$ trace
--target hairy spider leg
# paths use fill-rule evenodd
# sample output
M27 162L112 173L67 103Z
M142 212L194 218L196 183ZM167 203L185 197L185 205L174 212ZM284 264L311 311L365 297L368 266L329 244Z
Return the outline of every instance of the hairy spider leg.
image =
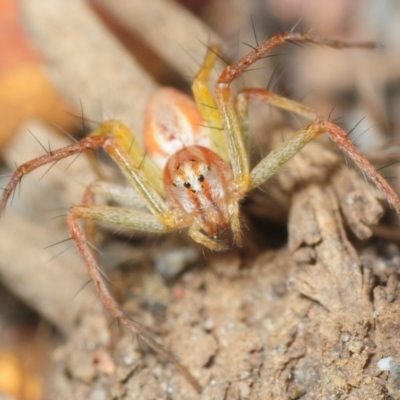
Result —
M119 121L112 120L101 123L99 127L91 132L89 136L113 136L129 154L132 161L136 163L135 167L137 170L141 169L149 182L160 196L165 196L160 168L151 159L147 157L136 137L128 127ZM137 210L148 211L148 208L143 199L133 187L123 187L107 182L96 181L88 186L84 194L82 204L85 205L95 205L95 195L98 194L104 197L108 197L112 196L120 204L133 207ZM95 244L95 225L94 220L87 219L85 226L85 234L89 243ZM90 159L94 159L93 152L87 153ZM96 164L93 162L96 170L97 170Z
M113 136L130 155L132 160L136 163L136 169L141 169L152 186L160 196L165 196L163 181L162 180L162 172L159 166L153 161L151 157L147 157L146 153L138 141L136 137L128 127L119 121L112 120L101 123L97 129L91 132L89 136Z
M395 209L400 218L400 200L392 188L382 176L354 145L345 132L335 124L323 120L312 109L294 101L285 98L275 94L265 89L244 89L238 95L236 101L238 113L242 115L247 114L247 107L249 99L257 99L285 110L291 112L295 113L309 119L316 119L312 123L296 132L293 136L286 141L279 147L273 151L255 167L251 173L250 188L256 187L268 179L287 161L311 140L324 133L327 133L340 149L346 153L354 162L357 166L379 189L386 198L391 207Z
M223 158L225 161L229 162L229 157L226 146L221 118L219 113L213 96L208 85L210 78L210 76L215 64L217 56L220 51L220 46L213 46L208 49L202 65L195 77L192 84L192 92L197 106L203 119L205 125L209 128L208 133L210 137L211 144L210 148Z
M230 83L251 65L273 49L286 43L290 42L322 44L335 48L359 48L372 49L378 46L374 43L370 42L352 43L346 43L329 39L315 35L290 32L284 32L274 36L254 49L235 63L227 67L221 74L217 82L215 92L218 109L222 118L226 143L233 172L235 185L239 194L243 195L253 186L252 179L250 175L247 151L241 130L241 123L237 115L231 93ZM304 139L310 135L310 141L315 135L315 129L311 129L305 128ZM292 150L290 157L296 153L296 147L289 146ZM283 165L279 159L275 159L279 166ZM299 138L295 139L298 143Z
M109 136L114 137L130 156L136 170L141 170L150 184L159 195L165 196L161 170L151 158L147 157L144 150L131 130L125 125L119 121L111 120L101 123L99 127L90 133L88 137L103 136ZM108 198L112 197L120 205L134 207L136 211L148 211L149 209L142 196L133 187L124 187L103 181L95 181L86 188L81 205L88 206L95 205L95 194ZM85 222L84 230L87 241L95 247L95 226L94 219L87 218ZM94 161L93 151L88 154L90 160L93 160L94 167L97 172L97 165ZM145 218L150 219L154 217L145 212ZM143 226L143 229L147 229L154 232L151 227ZM142 219L137 214L138 222ZM140 230L140 227L130 228Z
M86 188L86 192L87 192L94 196L98 195L104 198L109 202L122 206L132 208L139 211L148 212L149 210L146 204L141 196L137 192L133 187L127 186L123 186L111 182L103 181L94 181ZM82 204L86 204L84 200ZM90 204L91 200L87 203Z
M57 150L49 152L42 156L27 162L18 167L4 190L0 203L0 213L4 210L9 197L23 177L35 169L46 164L74 155L103 148L114 160L153 214L145 213L136 211L139 223L139 225L136 224L133 228L156 232L167 232L175 228L176 222L172 212L168 208L161 197L158 194L148 183L145 176L141 170L137 169L137 161L134 161L117 139L107 136L89 136L81 141ZM132 211L121 208L112 208L117 211L110 213L110 221L106 219L103 213L98 213L99 217L94 219L117 224L125 224L127 215ZM93 203L88 191L86 192L86 203ZM94 207L104 207L88 205L86 208Z
M289 112L295 113L310 120L321 119L323 118L315 111L309 107L300 103L274 93L266 89L254 88L244 88L235 97L235 109L240 120L245 120L247 126L248 110L248 106L249 100L254 99L262 101Z
M98 195L110 202L114 202L118 206L122 206L132 208L139 212L142 212L148 214L148 208L142 197L140 197L137 191L133 187L127 186L123 186L104 181L94 181L86 189L82 201L82 205L88 206L96 204L96 196ZM95 249L96 246L95 235L95 221L88 219L85 222L84 229L87 242L91 243Z
M114 223L132 227L133 229L160 232L164 232L164 226L153 216L131 210L106 206L90 206L73 206L68 213L67 220L68 225L71 236L76 243L85 263L87 266L91 277L102 301L109 313L132 333L138 335L143 342L156 351L173 364L177 369L193 386L200 393L201 387L196 379L190 373L171 353L166 350L152 338L140 324L126 316L122 311L119 305L112 296L97 265L95 258L87 243L84 231L78 222L78 219L98 220L104 222Z

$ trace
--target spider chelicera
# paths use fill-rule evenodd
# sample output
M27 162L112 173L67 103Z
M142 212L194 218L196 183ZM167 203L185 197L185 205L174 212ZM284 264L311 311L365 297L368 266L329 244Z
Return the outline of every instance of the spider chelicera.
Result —
M229 245L218 238L221 232L230 229L237 247L242 244L239 203L247 193L267 180L304 146L319 135L327 132L332 139L379 189L400 217L400 201L390 186L354 146L344 131L334 124L324 120L310 108L264 89L243 89L233 98L230 83L252 64L276 47L289 42L321 44L336 48L359 48L372 49L377 46L373 43L347 43L328 39L314 35L289 32L278 34L255 48L220 74L215 89L215 98L209 90L207 84L218 50L217 46L209 49L203 65L192 86L195 101L171 88L165 88L156 93L149 104L146 116L144 137L146 153L127 127L116 121L105 122L87 137L80 141L27 162L17 168L2 195L0 211L4 210L8 199L24 175L41 166L72 155L102 148L117 164L133 188L129 189L109 183L95 183L87 189L82 204L70 207L67 218L70 235L76 243L102 301L112 316L133 333L139 335L152 347L163 354L199 389L198 383L184 367L145 333L140 325L125 316L111 295L100 272L94 255L88 244L93 235L93 221L125 226L141 232L165 233L185 227L195 242L215 251L227 249ZM310 123L298 131L278 148L272 151L251 170L249 166L247 114L248 101L254 98L310 119ZM95 205L95 194L111 194L114 200L126 206ZM82 219L87 221L85 229L78 223Z

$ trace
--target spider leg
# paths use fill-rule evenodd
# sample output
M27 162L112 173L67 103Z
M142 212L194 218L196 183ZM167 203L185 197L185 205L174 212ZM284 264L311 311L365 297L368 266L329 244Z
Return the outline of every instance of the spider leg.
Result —
M155 216L128 209L107 206L85 205L80 206L73 206L70 210L67 217L68 226L71 237L75 242L83 258L96 289L104 305L110 314L124 326L130 332L137 335L154 350L158 352L175 366L180 373L195 387L197 391L201 391L201 387L197 381L190 373L175 357L149 336L141 325L124 314L119 305L114 299L111 294L97 265L95 258L87 243L84 231L78 222L79 219L94 220L108 223L124 225L140 231L155 232L160 233L165 232L166 228Z
M344 131L332 123L317 120L296 132L292 137L287 140L279 147L271 152L255 166L251 173L249 189L257 187L273 175L292 157L296 154L309 142L321 134L327 132L332 139L342 151L344 151L365 174L379 189L384 195L389 203L396 211L400 219L400 200L394 191L387 182L372 165L353 144Z
M218 251L227 250L229 247L225 244L221 242L219 242L206 235L201 232L201 230L200 226L194 224L189 227L189 231L188 232L191 238L196 242L212 250Z
M242 90L235 96L235 108L240 120L246 120L248 111L248 103L250 99L257 99L282 109L299 115L310 120L320 119L324 119L320 116L311 108L298 102L276 94L266 89L252 88L247 88Z
M109 138L109 140L104 144L103 148L115 161L123 173L146 203L148 207L157 218L164 224L171 227L175 226L176 222L172 212L167 206L164 201L152 187L147 180L147 175L143 174L135 159L130 156L119 142L113 138Z
M164 188L162 180L162 171L154 162L150 157L146 157L146 153L138 141L136 137L126 125L118 121L110 120L112 121L107 121L100 124L99 128L90 133L90 136L105 136L109 135L115 137L125 150L130 155L133 160L136 160L136 168L142 170L150 183L160 196L164 196Z
M336 125L332 123L324 121L313 109L297 102L275 94L265 89L255 89L251 88L242 90L237 96L236 101L237 111L239 116L247 114L248 101L251 99L257 99L273 105L287 111L292 112L309 119L314 119L315 123L309 126L315 126L311 129L314 133L314 137L318 136L322 133L327 132L336 145L349 156L361 171L377 186L400 217L400 201L396 193L382 176L354 145L345 132ZM287 144L287 148L284 143L277 151L281 151L277 154L274 152L270 153L271 158L283 156L283 160L289 160L291 152L287 150L293 145L292 140L296 141L299 151L309 140L309 134L307 134L308 126L294 135ZM252 171L251 187L255 187L262 182L257 178L258 174L258 169L262 168L263 159L257 167ZM303 131L304 142L295 138L300 135ZM295 152L296 145L292 148ZM269 179L270 175L264 179ZM282 149L285 146L286 150Z
M227 67L221 74L217 82L215 94L216 94L216 102L223 122L225 138L233 172L235 184L237 185L239 192L245 193L249 187L250 183L250 176L248 158L245 140L241 131L241 126L232 100L230 83L251 65L273 49L286 43L294 42L326 45L335 48L359 48L372 49L378 46L374 43L369 42L361 43L349 43L327 39L316 35L291 32L284 32L273 37L255 48L249 53L235 63Z
M168 232L170 229L158 220L157 217L149 213L142 212L126 208L103 205L89 204L75 205L69 210L75 218L101 222L116 225L122 225L125 227L144 232L163 233Z
M192 92L197 106L206 125L209 129L209 134L214 151L222 157L225 161L229 161L229 155L228 155L224 137L222 124L220 116L212 94L209 89L208 84L212 70L215 64L217 56L220 51L220 46L211 46L207 52L203 64L194 79L192 85Z
M94 181L87 187L86 192L90 193L94 195L99 195L111 202L117 203L119 205L128 207L133 208L140 211L148 211L147 205L144 201L139 195L135 189L129 186L123 186L109 182L105 181ZM85 202L84 200L83 204L94 204L94 201Z
M274 175L286 162L295 155L309 142L325 131L320 126L320 125L317 121L306 126L299 130L292 136L284 142L277 148L273 150L255 166L251 172L250 177L249 190L253 188L257 187Z
M240 216L239 203L236 199L232 199L229 204L229 209L230 223L232 231L234 235L234 241L239 248L243 245L243 237L241 229L241 224L239 216Z
M109 202L114 202L120 205L132 208L138 211L148 212L148 208L146 204L136 191L135 189L129 186L123 186L103 181L97 181L90 184L86 189L83 198L82 204L87 206L96 204L96 195L102 196L104 198ZM87 220L85 224L85 235L88 241L94 245L95 243L95 227L94 220Z
M158 219L160 222L169 227L174 227L176 224L173 214L168 208L161 197L149 183L145 174L140 169L140 164L139 160L135 159L127 152L122 144L115 138L101 135L103 136L90 136L78 142L57 150L49 152L42 156L23 164L17 168L3 192L0 202L0 213L5 207L8 199L13 192L24 175L41 166L73 155L101 148L113 159L147 205L147 206Z
M101 148L108 139L107 137L92 137L94 138L85 139L79 142L74 143L70 145L57 150L48 152L41 156L27 162L19 166L14 172L6 187L4 188L0 203L0 214L4 209L9 198L16 188L23 177L25 175L42 166L76 154Z

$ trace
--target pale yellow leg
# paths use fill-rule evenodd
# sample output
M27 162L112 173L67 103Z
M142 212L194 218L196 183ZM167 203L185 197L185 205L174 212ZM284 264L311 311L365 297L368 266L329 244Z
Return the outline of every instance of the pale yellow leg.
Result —
M272 151L254 167L250 175L250 180L249 189L257 187L263 183L276 173L287 161L295 155L310 141L320 134L326 131L319 126L318 122L309 125L296 132L295 134L284 142L276 149Z
M129 207L139 211L149 211L147 205L142 198L135 189L129 186L123 186L109 182L105 181L95 181L89 185L86 191L90 195L97 195L107 200L107 202L112 202L119 206ZM90 203L94 204L94 201Z
M120 122L111 120L102 123L97 129L90 133L90 136L111 136L116 139L130 156L134 164L135 169L141 169L149 182L159 195L164 196L164 187L162 177L162 172L150 157L147 157L145 152L135 136L127 126Z
M148 175L144 173L138 164L138 160L133 158L121 143L115 137L110 137L102 146L104 150L117 164L127 179L143 199L150 211L164 224L170 227L174 227L176 224L173 213L167 206L164 200L152 186L148 183Z
M149 213L146 213L135 210L110 206L90 204L92 205L73 206L70 212L74 215L75 218L101 222L115 225L119 225L136 230L139 232L143 232L164 233L168 231L168 227L161 223L156 216Z
M300 103L278 95L266 89L250 88L248 89L244 89L237 94L235 98L235 108L238 115L239 119L245 121L244 124L246 125L248 110L248 102L252 99L256 99L267 103L287 111L297 114L310 120L323 119L314 110Z
M114 205L123 206L133 208L138 212L149 213L148 207L143 198L141 198L135 189L129 186L122 186L103 181L95 181L88 186L83 197L82 204L86 206L96 205L96 196L100 196L108 202L114 202ZM94 221L87 219L85 222L85 233L88 241L94 245L95 245L95 226Z
M224 160L229 161L229 156L226 147L222 124L220 116L212 94L209 89L208 84L213 67L214 67L217 55L220 51L219 46L212 46L207 52L202 66L195 78L192 84L192 90L195 101L206 126L209 127L209 134L214 151L221 156Z
M229 212L231 228L234 235L234 241L238 247L241 247L243 243L243 239L241 229L241 224L239 216L240 214L239 206L239 202L235 200L229 204L229 208L228 212Z
M191 238L196 242L212 250L219 251L225 250L229 249L227 245L221 242L217 242L217 241L204 234L200 231L200 227L194 224L189 227L189 231L188 232Z

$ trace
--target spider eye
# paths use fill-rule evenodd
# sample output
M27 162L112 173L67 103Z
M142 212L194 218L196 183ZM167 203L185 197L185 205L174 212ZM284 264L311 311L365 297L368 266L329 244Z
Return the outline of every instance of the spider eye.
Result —
M185 182L184 185L185 188L190 188L191 186L192 185L188 182Z
M202 174L198 176L198 180L199 182L203 182L205 179L204 174L203 176Z

